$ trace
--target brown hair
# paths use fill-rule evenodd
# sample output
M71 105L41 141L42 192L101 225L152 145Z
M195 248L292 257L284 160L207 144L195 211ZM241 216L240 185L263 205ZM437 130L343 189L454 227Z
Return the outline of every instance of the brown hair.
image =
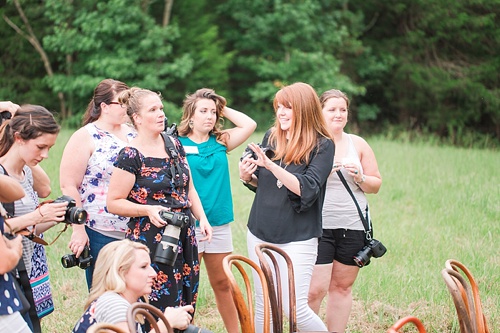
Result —
M293 110L293 117L291 126L288 132L289 136L287 140L287 133L281 129L277 116L269 141L275 148L275 160L282 159L285 164L293 163L298 164L303 162L308 163L310 155L317 145L319 137L323 137L332 139L323 117L321 105L318 96L312 87L305 83L299 82L284 87L277 92L274 99L273 104L276 113L278 109L278 103Z
M180 136L187 136L193 131L189 126L189 122L195 113L196 105L199 100L206 99L213 100L216 106L216 119L214 127L210 132L210 134L214 134L217 140L226 144L229 134L225 132L222 132L223 122L223 111L226 105L226 100L223 96L216 94L213 89L205 88L197 90L194 94L187 95L183 103L183 115L178 130Z
M94 90L94 93L92 98L88 105L86 110L83 116L83 125L94 122L94 121L98 120L101 115L101 103L109 104L113 99L117 95L121 92L128 89L128 86L123 82L111 79L104 79L98 84Z
M335 89L331 89L326 91L322 93L319 99L322 106L323 108L327 100L328 100L332 98L343 98L346 102L347 108L349 108L350 101L349 100L348 96L343 92L339 90Z
M37 105L22 105L10 120L5 120L0 129L0 156L4 156L12 146L14 142L14 134L19 132L19 136L24 140L32 140L44 134L59 134L60 128L53 116L45 107Z
M133 115L138 113L141 108L144 97L151 95L157 95L161 100L161 95L150 90L136 87L131 88L121 92L118 97L119 103L125 104L127 107L127 114L135 127L135 121Z

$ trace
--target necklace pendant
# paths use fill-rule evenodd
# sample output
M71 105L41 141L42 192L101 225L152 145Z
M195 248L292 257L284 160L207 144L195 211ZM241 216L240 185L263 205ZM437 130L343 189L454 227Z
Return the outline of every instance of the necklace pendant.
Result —
M276 183L276 186L280 189L283 185L283 183L278 179Z

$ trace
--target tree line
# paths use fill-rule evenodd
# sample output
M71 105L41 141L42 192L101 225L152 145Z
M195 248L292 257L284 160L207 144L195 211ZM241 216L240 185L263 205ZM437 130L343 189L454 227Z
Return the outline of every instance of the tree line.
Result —
M500 46L500 0L414 0L358 1L336 0L45 0L2 0L0 10L1 79L0 98L21 103L41 104L57 112L60 120L71 126L78 126L93 90L99 81L107 77L160 92L167 104L167 116L175 121L180 117L179 108L185 95L203 87L209 87L226 96L232 106L249 114L266 128L273 117L271 101L275 92L283 85L301 81L311 84L319 93L332 88L343 90L352 98L350 129L377 132L392 128L430 133L460 143L462 133L474 133L498 142L500 138L500 63L498 53Z

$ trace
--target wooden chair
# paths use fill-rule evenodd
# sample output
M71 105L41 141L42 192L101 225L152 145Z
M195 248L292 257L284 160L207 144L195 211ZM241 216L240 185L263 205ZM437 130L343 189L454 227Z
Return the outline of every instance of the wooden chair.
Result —
M160 319L166 327L168 333L173 333L173 330L169 323L165 317L162 311L155 307L147 303L140 302L136 302L131 305L127 312L127 320L130 332L137 332L137 322L142 323L146 320L156 332L161 332L158 325L156 318Z
M120 333L127 333L126 331L119 327L113 324L107 323L99 323L89 327L89 328L86 333L107 333L111 332Z
M489 329L487 325L486 319L483 313L481 301L479 295L479 288L473 276L467 267L457 260L450 259L445 262L445 268L441 273L453 300L458 316L461 333L489 333Z
M261 243L256 246L255 250L259 259L260 265L265 275L269 291L269 300L270 300L273 325L273 333L280 333L284 332L282 295L281 274L276 257L271 251L273 251L283 257L287 264L288 272L289 306L289 325L290 333L297 332L296 315L296 301L294 275L293 265L289 256L281 249L273 245L265 243ZM265 256L266 254L273 264L273 267L276 274L274 274Z
M223 266L224 272L229 280L234 303L237 309L241 330L242 333L255 333L253 293L250 278L242 264L246 264L252 268L257 274L262 285L264 301L264 322L263 333L270 333L270 306L268 301L269 295L265 276L259 266L250 259L241 255L232 254L225 257L223 261ZM232 266L235 266L241 274L245 288L245 296L243 293L232 271ZM258 281L254 281L254 283L258 283Z
M397 333L401 332L399 330L408 323L413 323L417 328L419 333L426 333L426 331L423 325L419 319L413 316L408 316L400 319L392 326L388 329L387 333Z

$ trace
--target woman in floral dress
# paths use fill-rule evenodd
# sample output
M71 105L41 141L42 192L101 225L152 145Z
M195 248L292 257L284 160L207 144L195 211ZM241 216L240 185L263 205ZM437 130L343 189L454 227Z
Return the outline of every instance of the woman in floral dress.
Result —
M198 291L199 275L199 264L194 219L200 220L200 226L204 237L199 241L211 241L212 229L207 220L197 193L192 182L184 150L176 137L165 137L172 143L173 151L167 152L162 134L164 127L164 118L163 105L158 94L148 90L137 88L130 88L119 95L119 102L127 106L127 112L137 130L137 137L131 141L131 146L122 149L116 161L108 192L107 205L110 212L131 218L128 224L127 238L146 244L149 248L153 268L157 273L150 296L150 302L163 311L169 306L195 305ZM186 216L189 222L183 225L179 235L176 262L171 266L154 260L155 252L161 241L167 222L160 217L161 210ZM178 154L177 158L171 154Z

